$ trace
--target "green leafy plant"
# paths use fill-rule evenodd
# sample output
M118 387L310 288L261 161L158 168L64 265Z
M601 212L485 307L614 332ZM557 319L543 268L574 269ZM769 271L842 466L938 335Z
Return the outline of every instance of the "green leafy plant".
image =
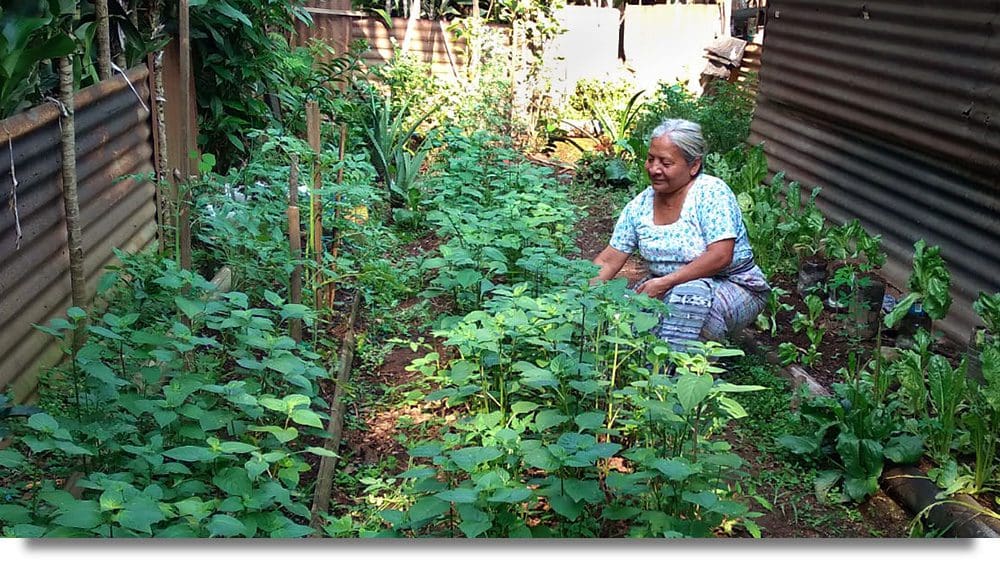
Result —
M796 313L791 322L793 330L797 332L805 332L806 336L810 343L807 348L801 348L789 342L782 343L779 347L779 353L784 363L788 364L800 360L805 365L810 366L816 363L821 355L819 349L826 331L826 327L820 324L820 317L823 311L823 304L822 299L815 295L809 295L804 299L807 309L807 314Z
M15 468L27 462L76 467L83 472L79 499L47 482L0 516L8 525L4 533L21 537L301 537L314 531L301 523L311 515L302 500L301 474L309 469L305 455L330 455L328 451L303 444L300 437L322 435L324 415L312 409L329 407L318 395L317 382L329 377L318 355L280 332L288 319L312 320L312 311L305 306L286 303L276 292L264 292L266 305L254 306L242 292L218 293L211 283L167 260L126 259L126 264L104 286L115 310L93 315L85 326L87 339L70 364L60 369L66 396L61 407L33 414L15 430L12 449L2 460ZM86 314L74 307L66 318L38 328L62 340Z
M378 98L373 94L369 100L369 112L367 128L365 134L371 156L372 164L385 187L390 203L399 208L405 201L414 202L410 194L418 191L414 182L427 151L428 138L424 138L418 143L415 150L410 150L416 131L430 115L433 110L411 121L408 111L409 102L404 102L398 111L393 111L390 97Z
M885 325L891 329L897 324L915 303L920 302L928 315L933 319L942 319L946 315L952 300L949 290L950 284L950 275L940 254L940 246L927 247L925 241L921 239L914 246L913 269L908 284L911 291L899 301L890 313L885 316Z
M777 315L782 312L792 311L795 307L782 301L783 296L788 296L789 292L779 287L772 287L764 311L757 317L756 324L760 329L767 332L773 337L777 334Z
M833 384L834 397L808 397L799 412L793 413L795 419L812 431L805 434L788 434L779 438L778 442L791 451L825 464L832 459L836 468L820 471L815 483L818 498L825 501L830 491L840 482L847 498L858 503L878 490L878 481L887 459L898 464L915 463L923 454L923 443L920 437L903 433L896 401L883 401L875 395L876 376L884 373L872 368L870 362L856 381Z
M75 2L53 2L25 3L19 7L7 6L0 13L0 70L0 118L5 118L28 106L41 100L42 96L40 63L69 55L76 49L76 40L61 27L60 19L75 12Z

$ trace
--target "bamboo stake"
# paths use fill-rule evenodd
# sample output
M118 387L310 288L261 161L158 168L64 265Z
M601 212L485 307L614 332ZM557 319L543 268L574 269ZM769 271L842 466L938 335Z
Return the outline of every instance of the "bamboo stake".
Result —
M323 307L324 300L321 271L323 256L322 236L323 232L322 221L322 201L320 195L320 190L322 186L322 174L320 168L321 141L320 132L320 116L318 104L314 101L308 101L306 107L307 129L307 139L315 155L313 167L311 214L311 244L316 263L316 273L313 281L315 289L314 294L314 300L317 311Z
M339 354L339 368L326 431L331 435L324 442L325 449L337 454L341 443L346 405L344 398L350 376L354 354L355 337L354 328L360 306L361 296L360 292L355 292L346 331ZM328 511L334 471L336 467L337 458L323 456L319 465L311 513L312 515L310 525L319 532L320 515Z
M97 43L98 52L97 59L98 75L101 80L108 80L111 76L110 26L109 17L108 0L94 0L94 6L96 23Z
M301 245L300 212L297 204L298 186L298 156L293 154L290 163L289 192L287 213L289 224L289 235L291 255L295 264L290 279L290 302L294 304L300 304L302 300L302 287ZM302 319L295 318L290 320L290 336L297 342L302 341Z
M191 117L190 82L191 78L189 0L179 0L180 75L181 120L181 143L182 157L180 157L181 173L184 186L188 185L192 173L190 153L191 135ZM177 232L179 236L179 262L182 269L190 269L192 264L191 250L190 208L187 193L181 198L179 191L178 202L178 225Z
M347 124L340 124L340 131L339 152L338 156L340 165L338 169L336 182L338 186L342 183L344 170L343 163L346 151L347 129ZM334 213L334 221L335 237L332 250L333 266L333 270L336 270L336 262L339 252L339 247L341 239L340 233L336 231L336 222L341 214L339 210L339 206L341 202L341 195L339 193L335 196ZM328 307L333 308L336 296L336 283L332 281L329 287Z

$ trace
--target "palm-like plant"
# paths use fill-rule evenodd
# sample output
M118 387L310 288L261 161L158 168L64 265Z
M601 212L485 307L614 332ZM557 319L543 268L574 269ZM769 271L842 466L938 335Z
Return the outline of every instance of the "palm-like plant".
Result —
M372 164L384 186L391 206L398 207L404 204L411 208L419 204L419 195L415 199L412 195L417 188L415 184L417 175L428 151L426 138L417 143L415 148L411 150L417 129L424 123L437 108L433 108L414 120L408 122L409 101L405 102L397 111L393 111L390 96L380 98L373 96L369 99L370 105L369 123L365 132Z

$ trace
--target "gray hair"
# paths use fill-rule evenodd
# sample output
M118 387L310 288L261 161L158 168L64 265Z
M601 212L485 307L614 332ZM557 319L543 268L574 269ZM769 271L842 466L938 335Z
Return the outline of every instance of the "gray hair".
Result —
M694 122L683 119L666 119L661 124L654 128L650 136L650 143L655 139L668 136L671 142L678 147L687 163L692 164L696 161L703 158L707 151L707 145L703 137L700 125Z

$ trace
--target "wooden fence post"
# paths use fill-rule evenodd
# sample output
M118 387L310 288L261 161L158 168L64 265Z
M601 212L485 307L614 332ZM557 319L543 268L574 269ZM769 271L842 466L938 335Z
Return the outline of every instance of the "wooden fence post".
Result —
M321 163L320 159L321 149L321 128L319 107L317 101L308 101L306 105L307 131L307 140L315 155L313 166L311 212L311 234L310 239L317 266L313 281L315 306L317 310L322 308L324 300L321 271L323 258L323 252L322 237L323 233L322 218L322 201L320 195L322 183Z
M191 238L189 197L191 176L194 170L191 166L191 118L190 83L191 77L190 44L189 0L179 0L179 22L180 56L179 60L180 76L180 96L182 100L181 125L181 155L180 159L182 183L178 193L178 218L177 231L179 238L179 261L182 269L190 269L192 264L191 255Z
M289 193L287 214L289 225L289 235L291 256L295 264L290 279L290 302L294 304L301 304L302 298L301 286L302 288L301 242L300 212L297 204L298 192L298 156L293 154L290 159ZM302 319L295 318L290 320L290 336L297 342L302 341Z

